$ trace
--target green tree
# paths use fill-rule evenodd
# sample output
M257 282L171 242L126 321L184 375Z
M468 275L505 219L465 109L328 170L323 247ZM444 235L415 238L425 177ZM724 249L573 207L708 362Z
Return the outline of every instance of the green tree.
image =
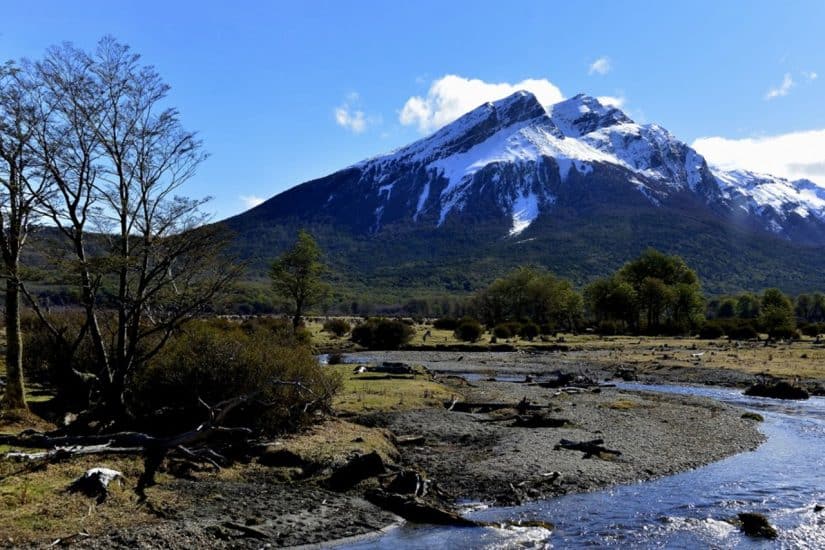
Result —
M698 275L678 256L669 256L649 248L642 255L628 263L619 270L617 277L632 287L636 297L636 309L639 315L643 315L646 321L645 326L647 331L658 332L664 324L669 330L682 331L697 324L701 317L701 310L704 300L701 294ZM631 323L638 326L638 320Z
M277 294L290 301L290 309L292 317L293 328L297 329L306 309L320 302L328 294L328 286L322 280L322 276L326 269L321 260L322 252L314 238L307 232L301 229L298 234L295 244L288 250L273 262L270 274L272 281L273 288Z
M719 305L717 312L717 317L724 319L732 318L736 316L736 301L732 298L724 298Z
M796 328L795 316L793 302L779 290L775 288L770 288L764 291L761 301L761 312L759 318L760 325L768 334L770 340L777 337L790 335Z
M801 294L797 296L796 301L795 310L797 317L805 321L810 321L813 313L814 305L813 297L808 294Z
M502 322L528 320L569 330L574 329L582 314L582 298L573 288L569 281L561 279L546 271L530 267L520 267L505 276L496 280L487 288L478 293L474 299L474 306L478 316L489 326L494 326Z
M736 316L743 319L755 319L759 317L760 313L760 300L758 296L748 293L744 293L737 298L736 307Z
M628 327L635 330L638 320L636 292L631 285L616 276L598 279L586 287L584 294L585 302L588 310L597 322L610 321L621 321Z

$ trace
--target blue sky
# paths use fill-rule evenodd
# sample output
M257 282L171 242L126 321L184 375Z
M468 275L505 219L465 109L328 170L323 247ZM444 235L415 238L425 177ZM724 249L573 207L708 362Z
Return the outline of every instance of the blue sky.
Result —
M530 79L549 96L569 97L579 92L610 97L639 122L657 122L720 165L742 165L791 177L809 176L825 186L825 2L719 2L491 2L369 1L291 2L59 1L6 2L0 34L0 59L38 58L49 45L68 40L87 49L107 33L132 46L147 64L155 65L172 88L171 101L180 109L185 126L199 131L211 156L185 191L192 196L214 196L208 209L219 219L244 210L248 201L269 197L289 187L407 143L456 115L455 111L507 88L485 84L516 84Z

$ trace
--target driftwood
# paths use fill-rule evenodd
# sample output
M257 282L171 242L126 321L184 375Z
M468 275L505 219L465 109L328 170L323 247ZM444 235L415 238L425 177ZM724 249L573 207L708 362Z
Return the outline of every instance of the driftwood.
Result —
M423 445L425 442L425 437L422 435L404 435L396 437L396 444L399 446L412 446Z
M561 439L559 443L554 446L554 450L564 449L582 451L584 454L583 458L589 458L593 456L598 456L602 454L609 454L619 456L623 453L619 452L621 451L609 449L603 446L604 440L600 438L595 440L577 442L575 441L565 439Z
M533 404L525 399L518 403L494 402L456 402L452 401L443 403L448 410L463 412L486 413L504 409L514 409L523 414L528 411L539 410L548 407L546 406Z
M211 449L201 448L206 442L218 437L251 436L253 431L244 427L227 427L222 425L232 411L245 404L261 404L257 398L262 391L258 391L223 401L211 407L201 400L208 413L208 419L192 430L168 437L159 437L139 432L121 432L109 434L79 436L50 433L40 433L28 430L18 435L0 436L0 444L48 449L40 453L7 453L2 457L35 462L53 462L80 455L103 454L142 454L144 458L144 471L138 481L135 491L142 500L146 498L145 489L155 484L155 475L166 455L172 451L179 452L191 459L200 459L217 466L219 461L226 462L225 458ZM319 400L314 392L300 382L273 380L273 385L290 385L307 392L315 398L304 405L306 410Z
M403 518L414 522L458 526L478 526L487 524L465 518L455 512L427 502L419 498L389 493L382 490L371 490L366 492L365 497L368 501Z
M540 414L534 414L532 415L518 415L516 416L512 425L514 427L541 428L556 428L563 427L570 424L569 420L562 418L555 418Z

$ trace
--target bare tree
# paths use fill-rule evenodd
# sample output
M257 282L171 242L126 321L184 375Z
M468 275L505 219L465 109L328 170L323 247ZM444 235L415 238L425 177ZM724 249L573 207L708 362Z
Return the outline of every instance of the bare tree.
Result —
M31 102L30 83L19 67L11 62L0 67L0 250L6 282L5 298L6 350L6 382L4 406L8 408L27 408L22 367L23 353L20 312L21 266L21 252L26 242L32 223L36 201L43 187L44 181L39 175L31 151L31 145L34 139L31 125L33 106Z
M238 272L238 266L216 259L225 239L215 228L204 227L203 200L193 200L176 195L205 158L199 138L182 127L177 110L165 106L169 88L152 67L140 65L139 56L111 38L104 38L91 54L66 44L50 49L45 58L34 66L40 86L37 140L39 158L51 188L42 197L43 211L69 244L81 290L80 298L86 317L80 336L90 338L97 365L93 375L100 392L100 403L113 418L128 416L127 388L134 372L159 352L178 326L207 308L217 293L227 286ZM49 325L56 336L62 335L59 327ZM33 302L43 321L50 320Z

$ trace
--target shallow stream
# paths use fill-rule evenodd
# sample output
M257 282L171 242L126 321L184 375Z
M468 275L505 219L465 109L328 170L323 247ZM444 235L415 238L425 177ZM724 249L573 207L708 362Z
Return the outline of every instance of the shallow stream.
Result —
M814 504L825 504L825 398L812 398L806 401L784 401L743 396L740 390L679 386L647 386L625 383L619 386L624 389L666 392L709 397L760 413L766 418L759 428L768 438L757 450L740 454L695 470L651 481L535 502L516 507L496 507L469 509L467 517L485 521L542 520L556 525L552 531L540 528L462 528L406 525L388 532L380 538L345 547L350 549L449 548L561 548L589 546L609 546L627 548L825 548L825 511L815 513ZM780 533L780 539L770 542L750 538L726 521L745 511L763 512Z

